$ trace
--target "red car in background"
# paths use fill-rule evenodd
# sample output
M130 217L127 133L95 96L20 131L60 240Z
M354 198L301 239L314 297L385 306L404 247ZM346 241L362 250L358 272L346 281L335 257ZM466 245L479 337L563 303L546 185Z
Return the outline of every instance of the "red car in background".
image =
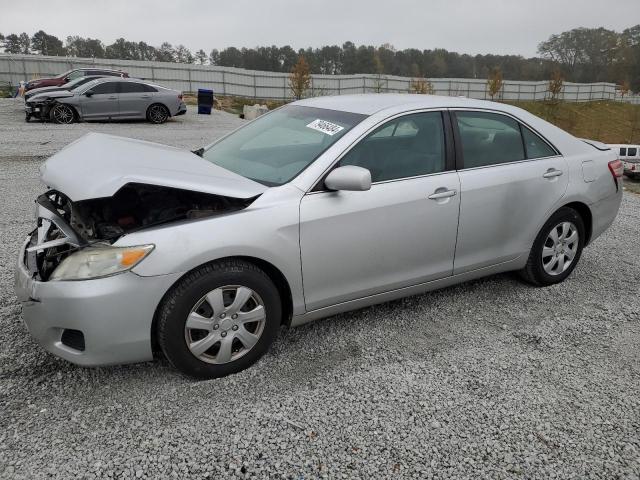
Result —
M52 86L60 86L80 77L85 76L116 76L126 78L130 77L128 73L123 71L110 69L98 68L78 68L66 72L55 77L35 79L28 82L25 87L25 91L28 91L37 88Z

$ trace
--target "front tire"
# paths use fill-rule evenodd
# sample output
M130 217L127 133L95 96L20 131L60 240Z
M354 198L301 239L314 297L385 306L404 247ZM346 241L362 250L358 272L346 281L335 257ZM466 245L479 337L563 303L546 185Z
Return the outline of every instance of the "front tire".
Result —
M547 286L559 283L565 280L572 272L580 259L586 237L584 223L580 215L573 208L563 207L554 213L544 225L537 236L530 253L527 264L520 274L525 281L536 286Z
M161 124L166 122L169 118L170 114L166 106L159 104L153 104L148 108L147 113L147 120L154 124Z
M201 379L218 378L244 370L253 364L266 352L276 336L280 326L282 311L278 290L268 276L253 264L239 260L226 260L205 265L190 273L181 280L165 298L159 310L157 334L159 344L164 354L172 365L186 375Z
M67 105L63 104L55 104L51 109L49 113L49 117L52 122L59 124L69 124L73 123L76 119L76 114L73 108Z

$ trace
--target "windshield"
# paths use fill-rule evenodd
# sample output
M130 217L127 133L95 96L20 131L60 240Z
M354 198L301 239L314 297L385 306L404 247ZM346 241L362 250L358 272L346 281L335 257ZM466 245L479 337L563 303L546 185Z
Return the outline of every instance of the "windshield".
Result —
M68 89L74 89L82 85L91 81L95 80L97 78L87 77L81 77L70 81L62 86Z
M268 186L277 186L288 182L294 178L328 148L367 116L366 115L317 108L289 105L265 115L205 150L201 157L215 164L233 172Z
M101 77L100 77L87 82L73 88L73 91L79 93L83 93L87 91L100 82L98 81L102 79Z
M76 70L70 70L68 71L67 71L52 78L63 78L69 75L72 72Z

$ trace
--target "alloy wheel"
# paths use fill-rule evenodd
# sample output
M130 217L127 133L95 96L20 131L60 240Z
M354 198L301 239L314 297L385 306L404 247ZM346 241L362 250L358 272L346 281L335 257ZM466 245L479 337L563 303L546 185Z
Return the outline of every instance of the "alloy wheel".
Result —
M59 104L54 107L52 111L52 116L55 122L61 124L69 124L73 122L74 118L74 113L72 109L68 106Z
M167 120L168 116L166 110L163 106L159 105L153 105L149 111L149 118L152 123L163 123Z
M578 250L579 242L579 236L577 226L571 222L565 221L557 225L551 229L543 246L542 253L542 264L546 273L553 276L559 275L567 270L573 262Z
M232 362L247 354L256 344L264 331L266 320L266 312L264 303L258 294L250 288L236 285L230 285L217 288L211 291L201 298L194 306L186 319L184 331L186 344L192 354L200 360L208 363L221 364Z

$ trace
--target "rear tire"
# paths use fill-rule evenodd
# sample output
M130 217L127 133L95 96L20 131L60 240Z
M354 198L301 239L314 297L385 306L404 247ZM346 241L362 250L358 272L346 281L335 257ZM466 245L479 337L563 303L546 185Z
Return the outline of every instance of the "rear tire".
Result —
M148 107L146 115L147 119L150 123L156 124L160 124L165 123L168 119L170 115L169 111L165 105L159 104L153 104Z
M204 265L182 278L163 301L159 310L157 334L158 343L169 362L184 374L201 379L218 378L244 370L256 362L266 352L278 333L281 322L282 310L278 290L266 273L251 263L239 260L225 260Z
M559 283L565 280L572 272L580 259L586 237L584 223L580 215L570 207L562 207L551 216L541 229L534 242L525 268L519 272L522 279L533 285L542 287Z

